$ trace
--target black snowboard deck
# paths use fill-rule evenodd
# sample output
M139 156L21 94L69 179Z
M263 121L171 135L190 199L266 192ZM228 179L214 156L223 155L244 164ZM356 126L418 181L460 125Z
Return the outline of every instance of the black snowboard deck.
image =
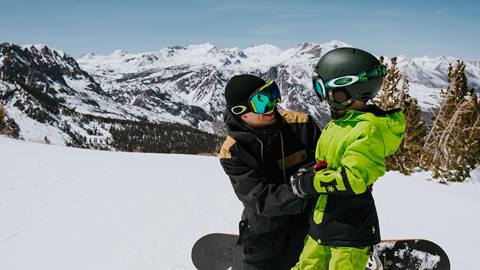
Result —
M238 240L238 235L233 234L213 233L204 236L197 240L192 249L192 262L198 270L226 270L230 267L234 270L241 270L242 253L240 247L236 244Z
M398 240L384 240L375 246L376 258L372 255L367 265L366 270L450 270L450 263L447 255L443 249L435 243L428 240L420 239L402 239ZM233 234L213 233L204 236L197 240L192 249L192 262L198 270L242 270L242 255L241 248L237 245L238 235Z

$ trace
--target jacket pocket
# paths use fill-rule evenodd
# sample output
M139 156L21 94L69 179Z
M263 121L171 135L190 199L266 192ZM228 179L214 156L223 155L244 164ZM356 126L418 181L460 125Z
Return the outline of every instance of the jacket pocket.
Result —
M243 246L247 245L252 242L255 238L255 236L252 231L251 228L251 226L248 219L242 219L239 223L239 235L237 243L237 245L241 245Z
M284 158L277 160L277 165L278 165L280 169L285 170L293 167L294 166L298 165L303 162L307 159L307 153L305 149L296 152Z

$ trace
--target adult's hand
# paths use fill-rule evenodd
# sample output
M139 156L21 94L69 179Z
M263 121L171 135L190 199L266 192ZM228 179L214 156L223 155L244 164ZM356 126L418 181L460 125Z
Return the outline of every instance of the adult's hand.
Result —
M301 198L306 198L310 195L314 195L317 193L314 188L313 183L313 181L315 173L312 167L308 167L306 168L300 168L296 173L291 176L290 181L293 193L297 196Z

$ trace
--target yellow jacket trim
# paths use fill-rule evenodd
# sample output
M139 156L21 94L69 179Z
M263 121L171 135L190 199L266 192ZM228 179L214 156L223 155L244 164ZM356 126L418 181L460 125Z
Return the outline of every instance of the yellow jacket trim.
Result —
M227 136L227 137L220 150L219 157L219 158L223 159L221 158L231 159L231 155L230 148L237 142L231 136Z
M278 111L283 118L284 118L286 122L291 124L296 123L307 123L308 121L309 120L307 115L303 113L299 112L290 111L282 110L278 110Z

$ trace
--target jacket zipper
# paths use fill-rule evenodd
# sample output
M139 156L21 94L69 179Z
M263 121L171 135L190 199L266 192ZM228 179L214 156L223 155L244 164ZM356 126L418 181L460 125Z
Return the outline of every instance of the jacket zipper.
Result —
M287 181L285 163L285 157L284 144L283 135L281 131L279 131L280 139L281 143L282 161L282 166L283 178L285 182ZM255 139L260 143L261 149L261 157L263 165L265 165L264 154L264 145L262 141L258 138Z
M283 139L283 135L281 131L279 131L280 138L281 142L282 161L282 167L284 182L288 181L287 180L286 175L285 160L284 143Z
M261 149L261 154L262 164L265 165L264 157L263 146L263 142L258 138L255 139L260 143Z

